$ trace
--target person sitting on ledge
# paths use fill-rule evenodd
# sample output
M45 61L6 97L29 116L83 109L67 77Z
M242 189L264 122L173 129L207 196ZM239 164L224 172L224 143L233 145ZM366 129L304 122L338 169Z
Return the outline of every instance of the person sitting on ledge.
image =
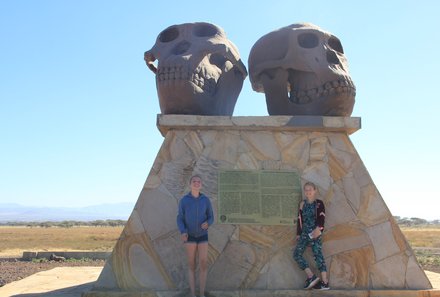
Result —
M315 184L311 182L306 182L303 188L306 199L300 202L298 213L297 232L296 238L297 242L293 257L300 267L308 275L303 289L311 289L328 290L329 288L326 264L322 252L322 233L324 229L325 215L325 207L323 201L315 198L317 191ZM321 273L322 281L312 272L306 260L304 259L303 254L307 246L311 246L312 251L318 268Z

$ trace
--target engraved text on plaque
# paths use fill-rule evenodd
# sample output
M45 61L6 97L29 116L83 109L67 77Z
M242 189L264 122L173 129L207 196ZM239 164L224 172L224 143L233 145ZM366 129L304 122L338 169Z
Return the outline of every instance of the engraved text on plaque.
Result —
M295 171L242 170L219 171L218 215L218 223L237 224L285 225L292 225L297 214L298 207L301 197L301 186L299 174Z

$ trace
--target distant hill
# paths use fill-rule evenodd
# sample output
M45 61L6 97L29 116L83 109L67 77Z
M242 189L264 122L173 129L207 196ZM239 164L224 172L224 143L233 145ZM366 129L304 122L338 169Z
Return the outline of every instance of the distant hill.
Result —
M125 202L126 203L104 204L95 205L77 208L63 207L31 207L13 203L0 203L0 222L14 222L31 221L57 221L72 220L81 221L104 220L110 219L113 220L128 220L135 203Z

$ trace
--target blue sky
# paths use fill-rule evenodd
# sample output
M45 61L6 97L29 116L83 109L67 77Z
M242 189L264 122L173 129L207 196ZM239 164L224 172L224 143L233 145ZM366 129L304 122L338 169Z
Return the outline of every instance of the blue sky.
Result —
M440 197L438 178L439 125L437 119L440 109L438 83L440 37L438 16L440 1L337 1L273 1L269 3L257 1L54 1L42 0L36 1L2 0L0 6L0 202L12 202L28 205L83 206L102 203L136 201L163 139L156 127L156 115L160 112L153 75L143 62L143 53L152 47L158 34L168 26L188 22L205 21L220 25L238 48L244 62L257 39L271 31L296 22L311 22L341 38L357 90L356 103L352 116L362 117L362 129L350 136L381 194L394 215L440 219L436 205ZM247 78L237 103L234 116L267 116L264 95L253 91Z

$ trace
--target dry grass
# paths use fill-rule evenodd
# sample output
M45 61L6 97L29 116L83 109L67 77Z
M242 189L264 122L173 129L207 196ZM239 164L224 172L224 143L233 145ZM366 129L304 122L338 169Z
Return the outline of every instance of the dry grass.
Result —
M0 257L8 257L21 255L23 251L47 251L52 250L75 251L112 251L112 250L124 227L89 227L82 227L62 228L54 227L49 228L33 227L0 227Z
M440 227L422 227L421 228L415 227L401 227L402 231L412 247L440 248Z
M21 256L23 251L46 251L50 250L77 251L112 251L112 250L124 227L81 227L63 228L53 227L49 228L33 227L12 227L0 226L0 257L13 256ZM402 231L410 243L412 247L440 248L440 227L401 227Z
M414 250L417 259L424 269L435 272L440 273L440 228L437 224L437 226L419 227L401 227L401 229L407 239Z

